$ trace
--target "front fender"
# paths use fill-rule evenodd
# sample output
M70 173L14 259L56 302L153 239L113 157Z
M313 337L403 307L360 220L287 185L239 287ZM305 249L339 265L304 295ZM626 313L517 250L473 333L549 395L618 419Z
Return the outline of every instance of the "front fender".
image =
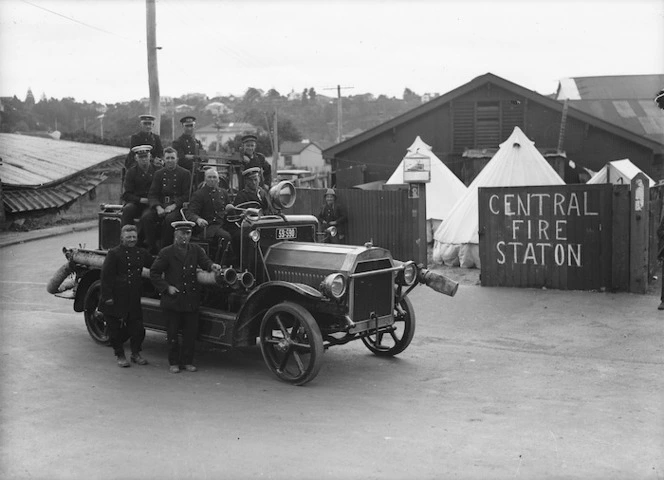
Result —
M253 340L257 337L260 323L265 312L275 304L285 301L291 301L305 307L309 304L321 301L324 297L321 292L305 284L280 281L270 281L262 284L251 292L238 314L234 334L234 344L238 346L253 344Z
M74 301L74 311L78 312L82 312L84 309L84 303L85 295L88 289L92 283L100 278L101 271L97 269L94 269L87 272L80 280L76 289L76 295Z

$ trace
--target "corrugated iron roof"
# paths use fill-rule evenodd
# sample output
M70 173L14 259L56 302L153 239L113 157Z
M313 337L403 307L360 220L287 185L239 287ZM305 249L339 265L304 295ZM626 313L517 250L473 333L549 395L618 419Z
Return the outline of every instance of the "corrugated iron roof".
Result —
M23 188L3 190L3 203L10 213L17 213L61 207L73 201L87 193L107 178L104 173L98 173L96 174L82 174L76 177L62 182L55 186L38 188Z
M0 179L3 185L12 186L48 186L62 181L80 172L119 155L123 155L129 152L127 148L67 141L12 134L0 133L0 157L2 161L0 165Z
M576 77L561 80L557 98L561 100L568 98L572 100L628 100L645 99L652 100L658 91L664 88L664 74L651 74L649 75L628 75L610 76Z
M664 145L664 114L658 109L653 100L570 100L569 106L575 108L633 132L639 135L650 139Z

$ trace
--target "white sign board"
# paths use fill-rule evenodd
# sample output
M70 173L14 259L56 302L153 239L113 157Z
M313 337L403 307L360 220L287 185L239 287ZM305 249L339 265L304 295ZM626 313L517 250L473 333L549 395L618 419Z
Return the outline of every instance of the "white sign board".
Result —
M415 153L405 157L403 162L404 168L404 183L426 183L430 182L431 174L431 161L429 157Z

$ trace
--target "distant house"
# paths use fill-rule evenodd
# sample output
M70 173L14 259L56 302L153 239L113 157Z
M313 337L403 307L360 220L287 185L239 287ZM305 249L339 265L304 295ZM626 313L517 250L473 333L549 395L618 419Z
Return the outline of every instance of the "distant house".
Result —
M223 146L228 140L233 139L238 135L256 132L256 127L248 123L234 122L221 124L219 130L216 124L213 123L197 129L195 133L197 137L201 142L206 150L212 143L217 141L219 134L221 137L221 145Z
M408 148L417 136L432 147L433 153L445 163L465 184L469 184L489 160L486 156L478 156L473 153L494 150L508 137L515 127L519 127L544 155L553 152L558 160L569 170L572 160L574 165L598 171L609 161L627 158L657 181L664 176L664 142L652 138L606 120L569 103L564 128L561 129L564 103L520 86L488 72L451 91L375 127L324 150L323 156L331 162L334 183L341 188L388 178L400 162ZM557 168L561 176L568 175Z
M330 163L326 163L322 155L322 149L315 143L306 140L301 142L293 142L289 141L285 142L280 146L279 159L279 168L290 169L305 169L314 172L330 172Z

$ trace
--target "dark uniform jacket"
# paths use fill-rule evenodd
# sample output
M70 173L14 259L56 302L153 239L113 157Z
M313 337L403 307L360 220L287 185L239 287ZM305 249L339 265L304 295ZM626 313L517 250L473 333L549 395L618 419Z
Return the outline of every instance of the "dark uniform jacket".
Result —
M659 226L657 230L658 240L658 258L660 259L664 259L664 217L662 217Z
M101 271L101 295L100 310L104 313L118 317L125 317L129 314L136 316L142 316L140 301L142 292L142 279L141 275L143 267L150 267L154 258L144 249L137 247L127 247L120 245L109 250L103 264ZM113 299L113 305L108 305L104 302Z
M169 170L164 167L157 171L154 175L148 196L150 207L162 206L164 208L170 204L175 203L177 208L181 208L184 202L188 201L190 185L191 174L181 167L176 166L174 170Z
M270 209L270 205L265 191L261 188L254 192L246 188L237 194L233 204L237 206L244 204L242 208L258 208L262 210L267 214Z
M161 293L161 308L181 312L196 312L200 304L200 294L202 287L198 282L196 275L197 267L210 271L213 263L200 246L191 243L183 250L174 245L167 246L160 251L150 270L150 278L157 291ZM166 292L169 285L175 286L180 292L171 296Z
M271 166L263 154L254 151L253 157L249 157L247 154L243 155L243 159L249 158L249 163L243 163L243 170L254 167L258 167L261 168L262 179L261 184L266 184L267 186L271 186L272 180Z
M336 226L338 235L345 235L345 225L347 221L347 217L345 209L341 204L335 202L332 206L328 206L326 202L322 207L317 217L321 223L328 224L332 221L337 221Z
M206 185L193 194L190 202L188 211L190 219L195 222L200 218L205 219L210 225L215 224L222 224L225 217L225 208L229 201L227 192L223 189L218 187L214 189Z
M130 136L130 150L125 160L125 167L128 171L135 163L135 153L131 151L131 148L142 145L151 145L153 148L151 152L153 158L158 157L163 159L163 150L161 140L159 136L151 132L148 133L141 131Z
M136 164L128 170L125 177L122 198L125 203L140 203L140 198L148 198L149 192L156 169L153 165L149 165L148 169L145 171Z
M190 172L192 171L193 161L185 158L185 155L193 155L196 157L201 157L206 153L200 141L193 136L189 135L183 134L172 142L172 147L177 151L178 157L178 165Z

